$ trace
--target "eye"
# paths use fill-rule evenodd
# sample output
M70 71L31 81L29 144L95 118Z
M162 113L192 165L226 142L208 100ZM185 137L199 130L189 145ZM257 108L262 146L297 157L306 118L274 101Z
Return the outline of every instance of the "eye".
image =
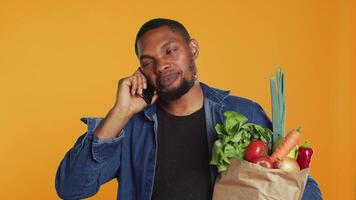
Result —
M151 62L146 62L148 63L143 63L142 65L143 67L147 67L153 63Z
M171 52L175 52L177 49L178 48L174 48L172 49L167 49L166 52L167 55L173 53Z

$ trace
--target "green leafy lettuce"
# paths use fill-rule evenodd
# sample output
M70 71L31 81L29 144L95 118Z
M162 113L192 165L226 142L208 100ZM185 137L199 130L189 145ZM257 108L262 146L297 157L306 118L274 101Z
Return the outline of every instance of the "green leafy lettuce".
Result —
M266 143L271 149L272 135L272 131L259 125L251 123L245 123L249 120L245 116L237 112L231 111L224 112L225 120L224 124L216 124L215 129L219 138L214 142L212 156L211 165L216 165L219 173L220 172L227 170L230 164L229 159L232 158L236 158L243 159L246 148L253 139L258 139Z

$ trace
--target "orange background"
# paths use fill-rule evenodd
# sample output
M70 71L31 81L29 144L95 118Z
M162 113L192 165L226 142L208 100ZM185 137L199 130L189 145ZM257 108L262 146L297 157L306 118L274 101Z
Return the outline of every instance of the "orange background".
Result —
M78 119L83 116L104 116L114 102L117 82L121 77L131 74L138 66L133 47L135 35L142 23L154 17L164 17L176 19L182 22L199 42L201 50L197 63L200 79L213 86L231 90L233 94L246 97L258 102L271 114L269 83L268 79L275 71L274 64L280 65L286 73L287 130L303 125L304 135L312 144L315 150L311 174L319 183L325 199L356 199L355 142L356 80L356 8L355 1L312 1L308 0L294 1L226 1L219 4L203 1L171 2L154 0L137 3L126 3L118 1L96 1L0 0L0 112L0 154L1 158L0 173L0 199L58 199L54 187L55 172L66 151L73 145L78 136L85 131L85 127ZM117 182L112 181L102 187L96 196L90 199L115 199Z

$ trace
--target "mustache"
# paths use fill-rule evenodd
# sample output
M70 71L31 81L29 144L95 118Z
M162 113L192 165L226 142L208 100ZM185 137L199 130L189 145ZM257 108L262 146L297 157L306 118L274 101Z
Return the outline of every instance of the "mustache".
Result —
M157 79L157 85L159 85L160 81L164 78L173 74L177 73L178 75L182 74L182 71L177 69L172 69L168 70L163 72L164 73L159 74L158 78Z
M170 75L174 73L182 73L181 70L175 69L168 69L170 70L165 71L158 76L159 80L160 79L163 77Z

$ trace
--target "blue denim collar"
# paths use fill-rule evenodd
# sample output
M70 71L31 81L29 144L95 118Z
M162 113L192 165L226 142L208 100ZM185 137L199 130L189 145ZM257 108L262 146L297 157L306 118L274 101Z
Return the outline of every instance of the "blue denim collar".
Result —
M225 98L229 95L230 91L227 91L214 88L208 86L207 84L200 82L200 85L203 91L204 97L210 100L219 105L223 105L223 102ZM153 104L148 106L143 110L144 114L149 120L154 121L154 117L156 113L157 103L155 103Z

